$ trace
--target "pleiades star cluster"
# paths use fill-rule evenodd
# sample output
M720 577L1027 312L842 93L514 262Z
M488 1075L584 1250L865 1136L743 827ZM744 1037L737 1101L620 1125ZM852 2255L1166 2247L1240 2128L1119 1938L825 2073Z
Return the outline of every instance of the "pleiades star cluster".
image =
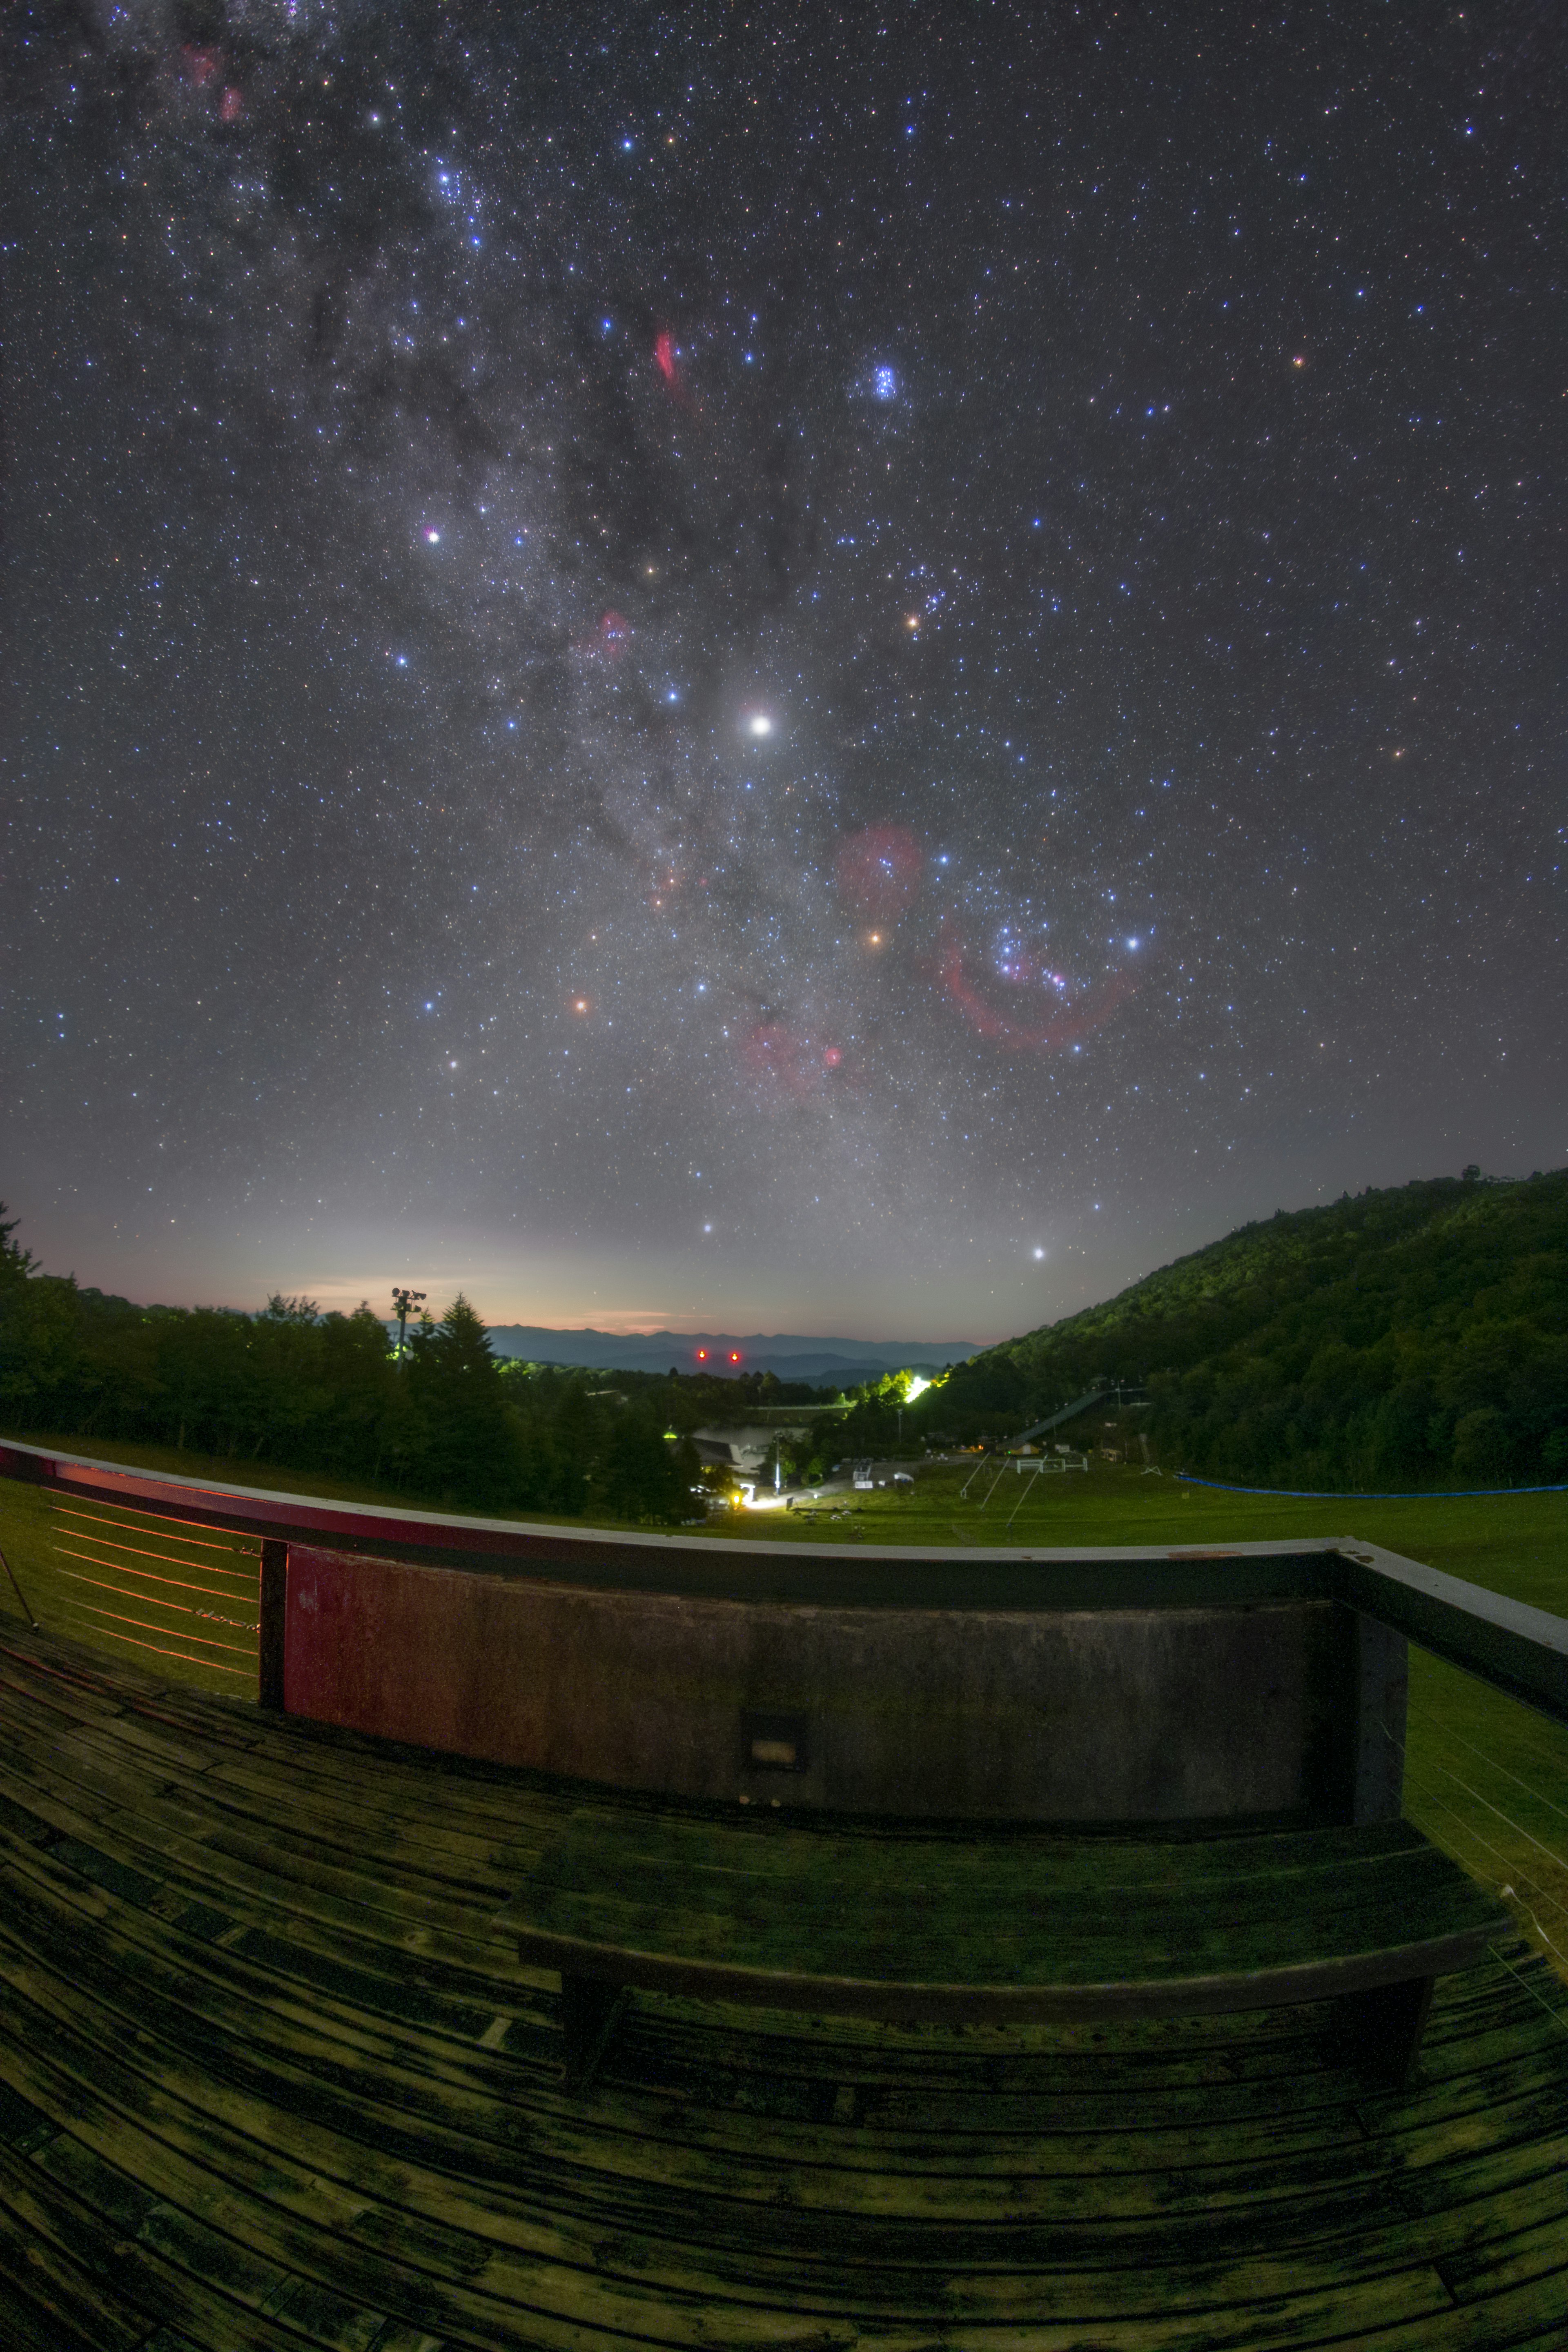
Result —
M1563 1090L1564 38L1554 6L680 8L82 0L5 12L5 1187L51 1264L137 1296L227 1296L486 1251L492 1317L538 1304L506 1265L642 1267L650 1312L1003 1331L1032 1324L1254 1213L1474 1160L1512 1173L1568 1151ZM595 1319L583 1283L543 1317Z

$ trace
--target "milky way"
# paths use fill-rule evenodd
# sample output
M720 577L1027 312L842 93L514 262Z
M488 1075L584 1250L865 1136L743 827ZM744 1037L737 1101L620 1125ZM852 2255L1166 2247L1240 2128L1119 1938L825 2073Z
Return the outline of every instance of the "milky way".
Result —
M8 12L5 1185L51 1262L113 1287L176 1297L420 1268L465 1234L490 1272L489 1312L526 1312L525 1262L645 1267L650 1313L833 1314L826 1327L1016 1328L1277 1203L1479 1161L1507 1173L1568 1154L1563 1084L1562 46L1555 9L1300 11L1253 26L1231 10L782 11L105 5Z

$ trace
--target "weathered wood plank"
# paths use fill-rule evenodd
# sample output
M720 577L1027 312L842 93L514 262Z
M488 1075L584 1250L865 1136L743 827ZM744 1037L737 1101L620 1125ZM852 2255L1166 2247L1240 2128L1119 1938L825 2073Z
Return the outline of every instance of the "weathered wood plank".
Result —
M0 2336L10 2352L127 2352L146 2341L147 2317L101 2284L78 2257L53 2242L11 2209L6 2166L0 2158Z
M1386 2352L1470 2352L1560 2340L1568 2068L1561 2032L1509 1973L1490 1963L1440 1987L1423 2086L1405 2102L1369 2098L1322 2057L1313 2010L1242 2020L953 2032L647 1998L589 2109L573 2106L553 2079L555 2004L485 1907L584 1810L585 1792L489 1767L450 1767L325 1729L259 1719L232 1700L163 1692L128 1670L96 1676L44 1645L28 1662L0 1656L0 2265L8 2228L61 2265L59 2345L75 2347L65 2304L90 2255L89 2289L146 2317L138 2345L240 2352L285 2342L348 2345L387 2315L376 2352L525 2341L555 2352L789 2344L874 2352L1068 2352L1364 2345ZM965 1838L862 1838L856 1865L894 1894L925 1851L958 1883ZM734 1822L720 1810L592 1801L633 1845L666 1822L687 1848ZM1148 1885L1169 1899L1226 1857L1161 1855ZM1117 1843L1099 1839L1074 1901L1091 1904ZM770 1865L800 1829L769 1822ZM1320 1916L1351 1917L1340 1888Z
M1365 2323L1432 2303L1432 2287L1425 2267L1405 2245L1397 2277L1389 2247L1360 2259L1342 2248L1307 2262L1247 2258L1227 2265L1205 2245L1203 2299L1223 2340L1225 2305L1287 2298L1301 2314L1331 2305L1340 2325L1350 2298ZM945 2281L937 2301L950 2316L1048 2315L1058 2310L1093 2318L1164 2310L1169 2300L1169 2273L1124 2276L1120 2269L1082 2270L1083 2245L1064 2246L1053 2232L1055 2260L1020 2272L1017 2245L990 2248L990 2259L966 2282ZM193 2221L218 2231L246 2231L252 2209L209 2183L201 2168L171 2158L138 2124L108 2116L100 2101L92 2116L94 2147L119 2162L109 2190L97 2189L100 2209L116 2193L123 2202L111 2217L128 2228L137 2216L123 2200L174 2199L190 2210L184 2221L164 2214L163 2242L189 2243ZM908 2299L912 2284L907 2261L877 2294L868 2266L861 2264L857 2291L826 2294L798 2253L783 2268L763 2259L761 2267L779 2273L779 2286L800 2285L818 2310L835 2305L868 2311L878 2303ZM320 2179L296 2176L292 2196L307 2221L329 2217L336 2233L346 2230L384 2247L389 2229L362 2230L363 2210ZM303 2267L332 2258L346 2287L363 2259L360 2246L335 2244L328 2256L296 2227L275 2227L266 2243L262 2278L277 2262ZM52 2173L84 2194L105 2169L74 2137L52 2154ZM537 2274L492 2259L484 2267L484 2284L492 2296L507 2287L536 2288ZM729 2284L760 2304L758 2247L744 2268L725 2283L722 2265L710 2265L710 2287ZM684 2293L690 2278L666 2259L647 2266L643 2283ZM451 2324L457 2310L426 2293L424 2315ZM383 2272L382 2299L400 2300L391 2269ZM274 2174L264 2182L268 2202L276 2199L280 2184ZM451 2268L449 2243L433 2250L444 2268ZM432 2252L428 2231L418 2248L429 2263ZM479 2265L471 2255L459 2265L471 2275ZM623 2238L614 2251L621 2261L630 2250ZM79 2136L85 2121L79 2112L73 2127ZM930 2274L930 2249L921 2270Z

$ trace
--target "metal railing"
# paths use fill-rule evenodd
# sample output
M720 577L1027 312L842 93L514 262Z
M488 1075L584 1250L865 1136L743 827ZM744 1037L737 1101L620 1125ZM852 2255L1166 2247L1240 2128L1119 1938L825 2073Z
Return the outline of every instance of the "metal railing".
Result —
M1568 1621L1353 1538L1191 1546L962 1550L955 1547L815 1545L805 1553L742 1540L540 1525L353 1504L190 1480L0 1440L0 1475L47 1489L83 1537L93 1533L87 1514L97 1513L96 1544L132 1569L127 1590L178 1585L179 1549L208 1544L205 1599L233 1591L238 1555L260 1564L255 1625L264 1683L286 1549L291 1540L474 1567L491 1563L553 1579L745 1595L759 1576L770 1597L867 1599L919 1607L964 1600L994 1606L1190 1606L1287 1598L1336 1600L1568 1727ZM141 1515L163 1523L168 1552L135 1583L126 1531ZM207 1649L243 1630L214 1614Z
M205 1523L91 1501L49 1496L55 1573L67 1586L70 1601L59 1610L62 1631L160 1658L181 1660L254 1685L258 1666L260 1542Z
M1038 1596L1045 1569L1056 1605L1179 1603L1309 1595L1337 1600L1533 1712L1539 1735L1522 1744L1485 1707L1479 1738L1469 1738L1441 1705L1424 1711L1413 1753L1387 1727L1410 1816L1468 1870L1495 1887L1561 1970L1568 1974L1568 1622L1373 1546L1347 1539L1084 1553L814 1544L806 1556L752 1542L542 1526L360 1506L186 1480L0 1440L0 1475L33 1490L35 1537L48 1565L50 1629L193 1681L281 1706L288 1545L292 1541L583 1581L683 1587L739 1594L762 1576L769 1597L848 1598L883 1571L878 1600L896 1598L886 1573L926 1587L906 1595L912 1606L939 1598L930 1576L966 1577L970 1601L1017 1606L1022 1563ZM25 1589L12 1578L24 1613L34 1614ZM1552 2011L1568 2031L1568 2006Z

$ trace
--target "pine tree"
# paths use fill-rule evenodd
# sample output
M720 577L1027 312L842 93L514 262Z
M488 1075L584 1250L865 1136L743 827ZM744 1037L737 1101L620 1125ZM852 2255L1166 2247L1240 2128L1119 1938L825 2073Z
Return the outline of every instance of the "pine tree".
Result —
M418 1473L422 1482L454 1500L499 1507L512 1496L516 1481L513 1433L506 1410L500 1373L484 1323L460 1292L439 1324L416 1337L409 1368L412 1399L425 1424L425 1454Z

